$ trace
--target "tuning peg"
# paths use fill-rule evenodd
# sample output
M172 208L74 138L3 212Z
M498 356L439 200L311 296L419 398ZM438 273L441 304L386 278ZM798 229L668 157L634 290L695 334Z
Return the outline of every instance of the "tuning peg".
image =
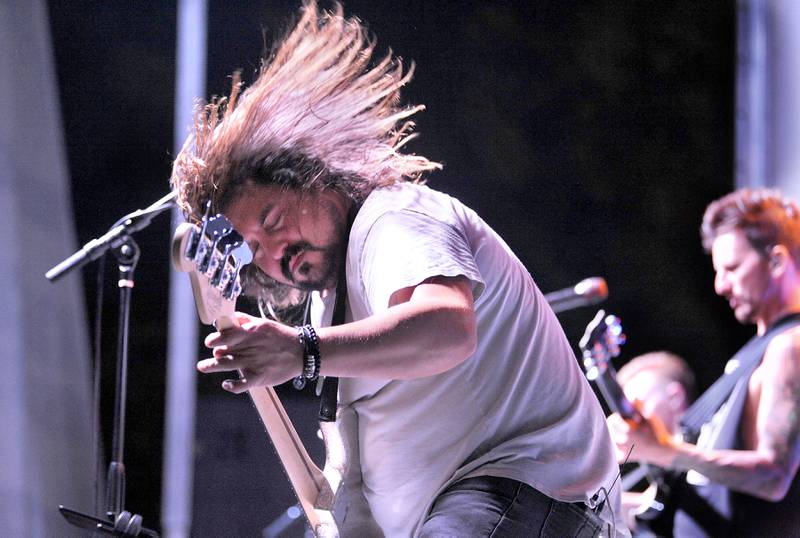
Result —
M235 258L236 262L234 267L222 293L226 299L235 299L240 294L242 290L239 276L241 270L245 264L243 263L241 258Z
M211 285L215 287L221 287L220 285L224 280L226 273L226 269L232 262L230 258L232 249L231 245L227 244L223 253L218 256L219 261L216 265L214 272L209 275Z

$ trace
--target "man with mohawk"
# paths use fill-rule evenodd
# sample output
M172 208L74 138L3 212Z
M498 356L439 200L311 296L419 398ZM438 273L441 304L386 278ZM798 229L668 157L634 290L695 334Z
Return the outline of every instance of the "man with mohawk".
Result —
M377 527L371 534L390 536L593 536L601 533L627 535L619 515L619 487L612 487L618 470L602 410L579 368L558 321L526 270L499 236L471 210L454 199L420 184L423 174L441 165L400 150L412 135L409 117L423 107L401 107L398 91L412 77L391 54L372 65L374 46L358 20L345 18L339 5L331 12L320 12L313 0L305 0L299 22L274 49L255 82L241 94L237 82L228 101L212 103L198 114L194 131L175 162L172 182L186 216L197 220L207 203L227 216L253 250L253 262L246 273L245 291L271 307L285 307L311 296L311 315L300 328L238 313L239 327L211 334L206 340L214 356L198 363L200 372L240 371L242 377L225 381L222 388L237 393L298 378L338 377L339 424L357 441L358 459L351 464L350 489L366 500ZM345 503L341 529L349 529L348 515L358 512ZM340 324L331 324L335 309L342 313ZM364 536L364 527L343 536Z

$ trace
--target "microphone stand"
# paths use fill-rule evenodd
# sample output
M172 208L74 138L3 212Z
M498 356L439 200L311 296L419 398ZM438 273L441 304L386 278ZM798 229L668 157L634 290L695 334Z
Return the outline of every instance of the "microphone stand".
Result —
M111 248L117 260L119 269L120 305L118 331L114 419L111 460L108 469L106 481L106 519L79 512L60 505L59 510L63 517L72 525L106 534L128 538L143 536L158 538L158 533L142 526L142 516L124 510L125 484L125 467L123 461L125 428L128 360L129 317L132 291L134 284L134 272L140 256L140 249L130 234L146 227L156 215L171 208L173 204L174 192L143 210L138 210L122 218L103 236L90 242L46 273L48 280L54 281L68 272L98 258Z

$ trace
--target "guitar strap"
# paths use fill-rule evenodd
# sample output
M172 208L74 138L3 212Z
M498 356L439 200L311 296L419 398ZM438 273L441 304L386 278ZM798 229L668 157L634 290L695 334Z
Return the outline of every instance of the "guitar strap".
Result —
M320 394L320 407L318 417L320 422L335 422L338 403L338 377L324 377ZM346 263L347 244L343 254L336 291L336 296L332 318L331 326L342 325L345 321L347 292ZM354 202L349 209L346 236L349 238L351 228L360 206Z
M731 359L738 362L738 367L731 372L725 374L720 378L701 396L687 410L681 420L681 425L688 440L694 441L699 433L702 426L709 421L716 412L729 397L740 379L750 375L760 363L771 339L777 334L793 326L800 324L800 313L793 313L781 318L768 328L764 335L752 337Z

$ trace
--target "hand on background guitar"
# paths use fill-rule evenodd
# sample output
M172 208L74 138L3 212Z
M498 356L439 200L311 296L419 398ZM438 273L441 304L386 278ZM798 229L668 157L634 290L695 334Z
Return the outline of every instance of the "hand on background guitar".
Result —
M197 362L197 369L203 373L239 371L241 377L237 379L226 379L222 385L223 389L238 394L256 387L279 385L294 378L301 373L303 357L296 329L273 321L254 317L240 312L235 312L232 326L210 334L205 338L205 345L213 350L213 357Z
M670 468L676 454L672 448L673 441L663 425L657 421L657 417L645 418L640 416L636 419L626 419L616 412L607 417L607 422L612 439L615 444L617 458L620 463L627 461L652 464L662 468Z
M646 520L643 525L639 518L645 513L658 501L659 491L658 484L654 483L647 487L644 491L623 491L621 497L622 511L628 528L633 532L635 537L640 534L634 531L646 531L648 526ZM647 531L642 534L648 536Z

